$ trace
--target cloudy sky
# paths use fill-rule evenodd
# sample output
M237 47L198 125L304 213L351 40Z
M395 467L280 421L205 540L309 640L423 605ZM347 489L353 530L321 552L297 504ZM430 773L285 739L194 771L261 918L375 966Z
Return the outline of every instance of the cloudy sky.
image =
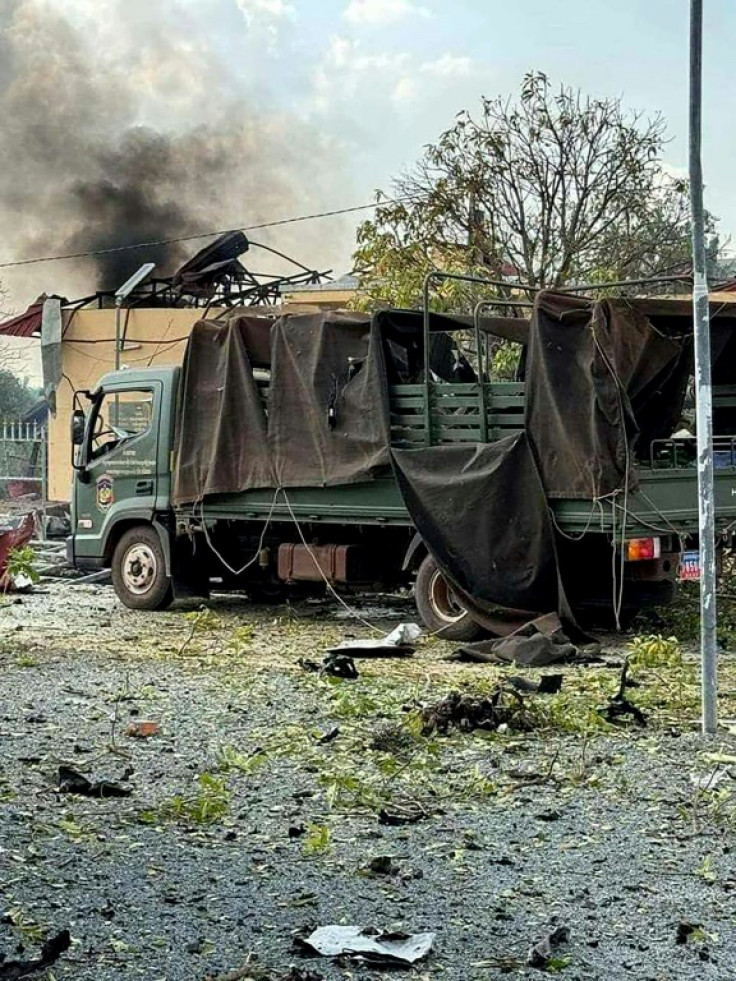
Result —
M360 201L417 157L423 144L435 138L460 108L472 106L480 96L514 91L527 70L540 69L554 79L598 96L621 96L630 107L651 114L664 113L672 139L667 155L673 168L687 167L687 84L689 4L684 0L465 0L241 0L191 0L191 16L220 25L224 52L234 71L257 83L264 96L308 119L338 141L349 176L347 199ZM731 0L708 0L706 7L705 136L704 155L708 206L721 217L724 232L736 229L736 197L732 190L732 161L736 153L736 132L729 119L736 89L731 64L736 40L736 4Z
M368 202L376 188L390 189L391 178L418 157L424 145L452 123L456 111L476 104L480 96L516 92L524 74L532 68L596 96L621 96L627 106L647 114L663 113L669 125L668 165L684 172L687 162L687 114L688 2L682 0L383 0L115 0L0 0L0 42L10 43L13 55L0 70L0 96L5 127L24 115L29 92L46 76L49 101L60 84L48 81L47 65L55 66L64 82L65 102L52 112L51 164L35 171L31 153L4 166L7 211L0 261L62 248L71 211L60 206L80 165L67 158L68 148L80 132L99 159L99 145L118 129L143 124L160 132L248 130L248 150L239 171L255 173L259 179L230 183L207 213L216 228ZM731 0L707 0L704 145L707 206L721 218L721 234L736 232L736 202L730 186L736 134L730 119L735 86L731 64L736 37L736 4ZM313 265L343 271L348 268L357 218L326 220L274 231L264 238ZM17 306L43 291L83 292L69 267L59 263L0 272ZM34 178L56 192L35 215L16 190ZM86 225L76 222L71 240L83 243ZM26 136L17 126L15 138L23 148ZM228 144L227 154L237 153L240 144Z

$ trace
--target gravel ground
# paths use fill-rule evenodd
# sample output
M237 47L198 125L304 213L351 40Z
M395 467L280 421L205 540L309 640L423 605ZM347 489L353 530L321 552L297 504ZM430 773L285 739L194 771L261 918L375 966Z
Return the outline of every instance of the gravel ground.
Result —
M533 731L425 738L408 729L412 706L452 690L487 691L500 674L495 668L447 663L447 645L426 642L411 661L361 661L358 681L325 680L296 666L298 656L320 660L326 644L367 630L339 617L337 607L256 608L234 599L215 598L204 615L192 606L152 615L123 610L109 587L55 583L0 606L0 913L0 951L8 958L36 955L42 937L68 927L74 944L46 975L48 979L182 981L227 975L253 954L275 980L294 963L332 979L379 977L376 969L300 959L293 949L294 934L322 923L354 923L410 932L436 931L433 953L410 977L463 979L540 976L525 960L530 946L561 924L571 931L552 965L568 979L727 979L736 977L736 920L730 775L699 794L690 777L713 770L713 753L736 753L731 733L705 743L693 729L698 688L659 671L631 693L651 718L647 729L606 727L594 708L617 688L616 665L567 669L561 695L537 697L541 714ZM128 798L98 800L56 792L59 763L129 786ZM412 825L379 824L378 809L419 800L428 816ZM364 616L386 628L412 615L410 609L382 610L367 600L359 604ZM150 739L130 738L129 725L154 719L161 731ZM367 874L366 865L377 856L392 856L390 874ZM682 922L697 926L684 944L675 942ZM341 732L324 745L317 738L337 725ZM736 717L728 693L721 710ZM606 647L620 658L620 641Z

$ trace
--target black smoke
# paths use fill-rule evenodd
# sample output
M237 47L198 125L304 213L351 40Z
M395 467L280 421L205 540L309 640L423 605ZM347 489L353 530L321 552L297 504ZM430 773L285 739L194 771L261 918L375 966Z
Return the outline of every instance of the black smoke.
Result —
M193 44L185 5L177 0L103 0L86 8L94 23L85 24L84 4L74 18L75 0L0 0L0 255L3 259L76 252L102 252L77 262L26 268L24 286L31 293L115 288L144 261L157 262L156 275L169 275L204 242L176 243L127 252L104 252L135 242L157 242L318 209L335 201L335 155L326 160L316 148L325 141L298 120L281 116L254 99L247 78L232 78L202 37ZM320 265L324 255L304 255L316 239L307 232L299 257ZM296 239L278 241L288 251ZM99 26L104 10L107 34Z

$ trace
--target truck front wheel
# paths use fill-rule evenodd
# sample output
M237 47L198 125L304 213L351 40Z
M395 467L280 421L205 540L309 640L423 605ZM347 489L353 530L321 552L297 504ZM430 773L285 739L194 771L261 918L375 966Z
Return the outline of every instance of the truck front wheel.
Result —
M477 639L481 633L481 629L455 596L432 557L427 555L422 562L418 570L414 588L416 606L422 620L427 628L442 639L465 642Z
M166 572L163 550L156 530L150 526L140 525L125 531L115 548L112 561L112 580L117 595L124 605L132 609L145 610L160 610L168 607L174 598L171 579Z

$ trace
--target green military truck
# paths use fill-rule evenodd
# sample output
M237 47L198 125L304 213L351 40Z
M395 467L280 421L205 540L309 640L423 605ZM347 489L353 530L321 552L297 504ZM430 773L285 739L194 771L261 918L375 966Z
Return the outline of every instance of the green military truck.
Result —
M413 584L419 615L429 629L459 641L541 609L521 592L487 587L481 616L467 597L476 593L471 571L492 564L501 583L533 575L533 560L516 576L530 550L509 551L530 521L546 520L553 531L555 560L573 611L610 607L619 615L671 599L677 575L697 577L697 483L692 432L685 428L691 360L691 313L687 301L592 301L555 294L539 294L531 321L476 316L475 321L395 310L373 317L283 317L275 322L251 317L195 326L184 366L112 371L92 391L76 393L72 424L74 478L69 559L81 570L110 568L116 593L128 608L163 609L178 595L207 595L210 589L243 591L256 601L278 600L291 588L330 587L339 591ZM726 541L736 518L736 436L736 391L715 362L717 527ZM476 461L486 448L515 446L526 431L544 492L543 501L515 491L517 470L498 471L498 460L472 486L461 482L475 467L460 455L472 446ZM520 341L517 380L494 379L493 352L499 336ZM435 496L424 509L421 491L397 470L420 459ZM736 303L713 309L725 340L713 344L726 360ZM346 464L342 449L359 429L361 443ZM431 501L450 493L438 513Z

